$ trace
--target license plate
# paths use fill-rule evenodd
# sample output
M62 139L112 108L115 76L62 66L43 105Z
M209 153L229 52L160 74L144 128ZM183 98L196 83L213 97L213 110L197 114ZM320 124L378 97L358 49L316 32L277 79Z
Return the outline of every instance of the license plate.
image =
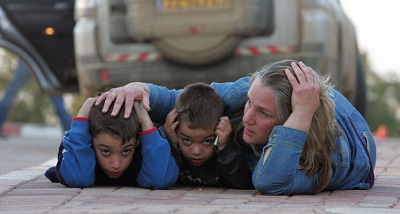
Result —
M230 0L157 0L156 7L159 11L173 11L192 10L215 10L226 9L230 7Z

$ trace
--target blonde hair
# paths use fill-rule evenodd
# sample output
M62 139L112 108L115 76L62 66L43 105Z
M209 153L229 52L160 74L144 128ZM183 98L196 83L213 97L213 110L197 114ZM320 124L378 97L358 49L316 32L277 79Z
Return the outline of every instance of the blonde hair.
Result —
M330 76L326 76L320 77L320 94L320 106L314 115L308 135L307 139L303 148L299 164L300 168L306 172L309 176L313 176L315 179L319 176L315 194L325 189L329 182L331 169L332 169L332 160L331 156L333 152L338 150L335 143L335 135L339 130L334 114L335 105L329 94L329 88L333 86L329 82ZM252 74L250 82L252 84L256 79L260 79L262 83L273 91L275 98L276 107L279 118L283 124L288 118L292 112L291 99L293 89L284 71L288 69L296 76L291 66L292 61L298 63L293 60L282 60L265 66Z

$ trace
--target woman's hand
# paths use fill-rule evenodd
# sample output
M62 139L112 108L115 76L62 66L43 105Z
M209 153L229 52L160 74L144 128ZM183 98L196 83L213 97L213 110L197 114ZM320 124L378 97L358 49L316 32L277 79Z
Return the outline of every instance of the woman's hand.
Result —
M287 126L298 129L308 132L310 127L313 116L316 111L320 105L319 95L320 91L318 74L317 76L316 72L312 68L308 67L303 63L299 61L298 65L295 63L293 61L291 65L297 78L288 70L284 70L293 88L292 96L291 100L292 104L292 112L285 124Z
M102 111L104 113L108 112L109 108L115 99L114 107L111 114L112 116L116 116L120 110L123 104L125 107L124 118L128 118L132 112L133 106L135 101L141 102L145 110L150 111L149 102L149 90L148 86L144 83L140 82L134 82L121 87L111 89L107 92L102 93L97 100L95 104L96 106L105 100L104 106Z

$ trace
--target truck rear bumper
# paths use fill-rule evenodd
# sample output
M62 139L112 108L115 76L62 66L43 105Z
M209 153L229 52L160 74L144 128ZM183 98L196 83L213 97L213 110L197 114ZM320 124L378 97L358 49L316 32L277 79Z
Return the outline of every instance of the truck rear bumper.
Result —
M87 96L93 96L97 91L106 90L111 87L116 87L124 85L128 83L137 81L141 82L152 83L170 88L181 88L186 85L195 82L203 82L207 83L233 81L239 78L250 74L266 64L280 60L284 58L289 58L303 61L313 67L318 66L319 60L318 61L319 53L300 54L293 52L291 53L281 53L253 56L240 56L236 55L226 59L224 63L219 63L212 65L200 67L192 67L179 65L166 61L161 58L151 62L129 62L121 63L105 62L92 57L81 58L81 65L86 65L78 68L78 73L80 81L80 90ZM298 56L302 56L300 59Z

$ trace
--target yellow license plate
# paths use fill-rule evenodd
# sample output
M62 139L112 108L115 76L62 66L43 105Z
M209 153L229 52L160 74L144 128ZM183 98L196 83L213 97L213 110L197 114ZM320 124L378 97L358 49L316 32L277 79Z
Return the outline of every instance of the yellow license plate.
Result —
M229 8L230 4L230 0L158 0L156 6L159 10L164 11L188 10L202 10L225 9Z

